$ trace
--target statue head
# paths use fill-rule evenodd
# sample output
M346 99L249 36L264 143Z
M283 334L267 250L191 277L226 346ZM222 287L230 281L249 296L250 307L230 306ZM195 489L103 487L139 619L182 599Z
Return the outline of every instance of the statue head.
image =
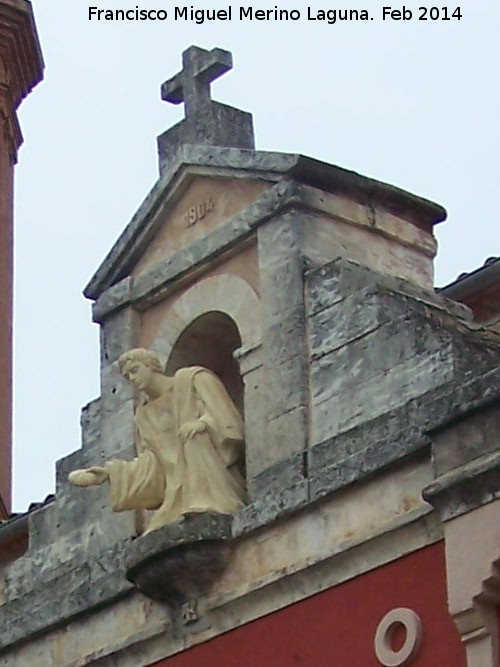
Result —
M164 374L162 366L157 357L148 350L141 348L135 348L121 355L118 360L118 364L120 372L123 376L140 390L146 390L154 373Z

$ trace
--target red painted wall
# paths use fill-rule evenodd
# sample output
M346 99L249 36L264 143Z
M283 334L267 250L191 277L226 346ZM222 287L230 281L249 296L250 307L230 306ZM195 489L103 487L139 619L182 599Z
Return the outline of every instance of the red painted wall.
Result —
M158 663L150 667L194 667L200 665L219 667L381 667L373 652L373 639L377 625L386 612L395 607L410 607L421 617L424 635L420 650L411 667L466 667L465 653L453 623L447 612L444 553L443 543L437 543L364 575L248 624Z

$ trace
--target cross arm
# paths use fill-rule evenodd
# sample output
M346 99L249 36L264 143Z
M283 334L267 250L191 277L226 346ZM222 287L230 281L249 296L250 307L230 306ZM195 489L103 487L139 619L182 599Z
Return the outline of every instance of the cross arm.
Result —
M163 83L161 87L161 100L175 104L181 104L184 100L182 77L182 73L178 73L170 79Z
M232 68L232 57L231 53L219 48L214 48L210 52L195 46L190 46L183 54L183 70L175 75L164 83L161 88L161 96L162 100L175 104L179 104L185 100L184 82L186 77L195 81L197 80L207 85L221 76Z

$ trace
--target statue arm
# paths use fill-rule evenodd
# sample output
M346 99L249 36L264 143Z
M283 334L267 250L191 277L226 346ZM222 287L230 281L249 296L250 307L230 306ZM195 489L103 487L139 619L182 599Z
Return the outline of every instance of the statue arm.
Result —
M194 388L205 409L198 419L204 423L213 443L228 467L243 457L243 421L237 409L220 379L211 372L205 370L197 373L193 379Z
M156 455L150 451L143 451L132 461L112 460L105 465L109 476L110 486L110 500L113 511L120 511L132 509L155 509L160 505L164 498L166 480L162 469L158 462Z
M202 416L200 418L195 420L189 421L183 424L180 428L178 432L178 436L182 445L197 434L202 433L207 429L207 425Z
M133 461L127 461L115 459L106 463L104 467L93 466L87 469L74 470L69 474L68 479L72 484L82 487L97 485L109 480L110 492L110 500L113 511L120 511L134 509L156 509L161 503L164 497L165 483L165 477L155 455L150 451L143 451Z

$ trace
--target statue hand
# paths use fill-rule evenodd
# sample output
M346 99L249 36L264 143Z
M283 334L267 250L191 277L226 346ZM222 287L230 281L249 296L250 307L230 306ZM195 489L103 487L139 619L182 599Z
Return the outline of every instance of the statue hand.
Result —
M81 469L72 471L68 477L69 482L77 486L85 487L95 485L99 485L105 482L109 478L109 474L104 467L93 466L87 469Z
M181 444L185 444L185 442L197 434L204 432L206 429L206 425L203 421L199 420L188 422L181 427L178 433L178 436L181 442Z

